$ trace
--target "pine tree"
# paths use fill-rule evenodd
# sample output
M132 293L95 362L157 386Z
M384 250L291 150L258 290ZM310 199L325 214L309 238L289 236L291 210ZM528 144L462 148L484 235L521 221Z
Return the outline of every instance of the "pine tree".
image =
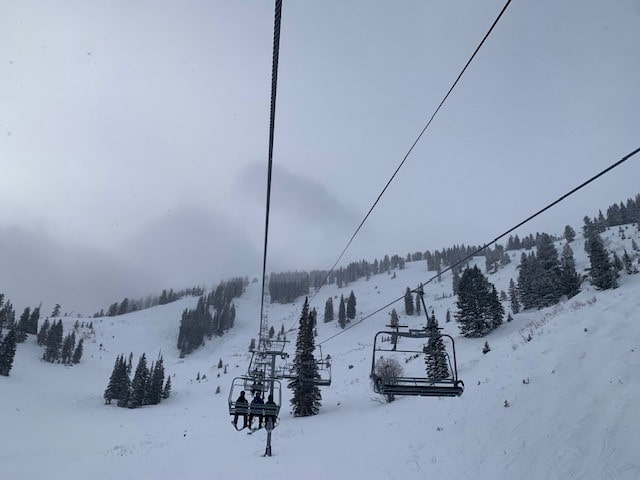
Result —
M81 338L78 343L73 353L72 359L72 363L75 364L79 364L83 354L83 339Z
M168 376L162 392L162 399L168 399L171 393L171 378L172 377Z
M561 267L560 286L562 295L566 295L570 299L580 291L581 279L575 268L575 262L572 250L568 242L563 248L561 256Z
M15 328L12 328L0 342L0 375L4 376L8 376L12 367L17 347L17 334Z
M343 295L341 295L339 308L338 321L340 327L344 329L346 325L346 312L345 303Z
M392 309L390 316L390 321L389 326L394 329L398 327L399 325L399 318L396 310ZM398 337L394 332L391 337L391 342L393 346L394 351L395 349L398 341Z
M72 332L65 337L62 346L60 356L63 364L70 364L72 355L75 347L75 334Z
M30 311L30 307L26 307L23 312L20 318L16 327L16 339L17 343L21 343L26 340L29 326Z
M409 287L407 287L404 295L405 313L407 315L413 315L414 313L414 306L412 294Z
M152 405L160 403L162 397L164 378L164 369L162 356L161 355L156 363L152 364L150 376L147 388L147 404Z
M570 226L566 224L564 232L564 238L566 239L567 243L570 243L574 241L576 234L575 230Z
M54 317L59 317L61 313L61 306L60 304L56 304L50 316L53 318Z
M493 329L494 329L501 325L503 320L505 311L501 303L496 289L494 285L492 285L492 289L489 295L488 300L488 314L491 319L491 325Z
M310 317L308 299L305 299L300 320L297 340L296 345L296 353L293 363L293 367L296 378L289 383L288 387L293 390L293 396L290 403L293 407L293 415L297 417L304 416L316 415L319 411L321 396L320 391L315 382L319 377L317 364L313 354L315 346L315 342L312 331L314 322Z
M112 399L118 399L119 395L120 380L119 377L121 371L120 364L123 360L121 356L116 359L110 378L109 382L102 397L105 399L105 404L111 404Z
M429 339L425 349L425 359L427 376L430 380L439 381L449 378L449 372L448 361L442 336L439 332L438 323L433 312L428 326L429 334Z
M538 277L536 281L537 286L535 294L536 300L536 307L541 308L556 304L559 300L562 294L560 284L561 271L557 251L550 236L543 232L539 237L537 243L537 264L540 268L537 272Z
M41 326L36 338L37 342L38 345L41 346L45 345L47 337L48 332L50 327L49 319L47 318Z
M43 360L53 363L59 360L63 339L63 330L62 321L58 320L57 322L53 322L48 331L47 335L45 351L43 356Z
M515 283L512 278L510 281L508 290L509 292L510 307L514 314L519 313L520 309L520 304L517 297L517 292Z
M146 355L143 353L140 358L131 384L131 395L127 404L128 408L137 408L147 404L147 383L149 379L149 371L146 360Z
M448 323L451 321L451 313L449 309L447 309L446 315L445 322Z
M268 338L271 339L275 336L275 330L273 326L272 325L269 329L268 334Z
M29 318L27 329L27 333L30 334L37 335L38 331L38 323L40 316L40 307L36 307L32 312Z
M351 320L355 319L356 313L356 298L354 293L352 289L348 298L346 306L346 315L347 319Z
M330 322L334 320L334 312L332 299L333 298L329 297L326 302L325 306L324 317L324 322L326 323Z
M592 234L585 243L585 248L590 259L591 266L590 273L592 284L597 288L603 290L613 288L618 288L617 275L611 263L603 242L598 234Z
M468 337L477 337L484 336L501 323L504 311L500 303L494 286L487 280L478 267L465 269L461 279L457 303L458 310L456 314L461 334Z
M415 307L414 311L417 316L421 315L421 309L422 307L420 297L419 295L416 295Z

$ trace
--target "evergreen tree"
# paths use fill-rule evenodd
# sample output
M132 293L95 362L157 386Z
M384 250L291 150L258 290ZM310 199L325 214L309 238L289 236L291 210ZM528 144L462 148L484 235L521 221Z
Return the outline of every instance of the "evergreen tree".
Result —
M72 359L72 363L75 364L79 364L83 354L83 339L81 338L78 343L73 353Z
M38 345L41 346L45 345L47 337L48 331L50 327L49 319L47 318L42 325L37 335L36 340Z
M452 290L454 295L457 295L460 281L460 277L458 268L453 269L452 286Z
M131 394L126 407L133 408L140 407L147 404L147 384L149 380L149 371L146 360L146 355L143 353L140 358L131 384Z
M330 322L334 320L334 312L332 299L333 298L329 297L326 302L325 306L324 317L324 322L326 323Z
M168 376L163 389L162 395L162 399L166 399L170 397L171 391L171 378L172 377Z
M273 326L272 325L269 329L268 334L268 338L271 339L275 336L275 330Z
M514 314L519 313L520 309L520 304L517 297L517 292L515 282L511 278L508 290L509 292L510 307Z
M421 309L422 307L420 297L419 295L416 295L415 307L414 311L417 316L421 315Z
M60 304L56 304L50 316L53 318L54 317L60 317L61 313L61 306Z
M11 301L7 300L3 307L0 305L0 322L0 327L5 327L3 328L11 329L15 327L15 311L13 308Z
M564 238L566 239L567 243L570 243L574 241L576 234L575 230L570 226L566 224L564 232Z
M465 270L461 278L458 296L456 317L459 323L461 334L468 337L477 337L484 336L501 323L504 312L500 303L494 286L487 280L478 267L474 266Z
M75 347L75 334L72 332L65 337L62 346L60 356L63 364L70 364L73 351Z
M570 299L580 291L581 279L575 268L575 262L572 249L568 243L564 245L561 257L561 267L560 286L562 295L566 295Z
M164 369L162 356L161 355L156 363L151 366L149 381L147 387L147 404L152 405L160 403L162 396L164 380Z
M346 325L346 312L345 303L343 295L341 295L339 308L338 321L340 327L344 329Z
M425 359L427 376L430 380L439 381L449 378L449 372L448 361L443 340L438 327L438 323L433 312L428 326L429 336L428 342L425 348Z
M105 404L111 404L112 399L118 399L119 395L119 390L121 382L119 376L121 373L120 363L124 361L121 355L116 360L110 378L108 385L105 390L103 397L105 400Z
M406 315L413 315L414 313L414 306L412 294L409 287L407 287L404 295L405 311Z
M496 328L502 324L502 320L505 312L503 307L501 303L496 289L494 285L491 285L492 289L488 299L488 307L489 311L488 314L490 315L492 328Z
M29 326L30 311L30 307L26 307L23 312L16 327L16 340L19 344L26 340Z
M17 343L17 336L15 328L12 328L0 342L0 375L4 376L8 376L12 367L16 351Z
M52 363L59 360L63 339L63 328L61 320L56 321L53 322L48 331L47 335L45 351L43 357L44 360Z
M36 307L32 312L29 318L27 329L27 333L30 334L37 335L38 331L38 323L40 316L40 307Z
M293 396L290 403L293 407L293 415L297 417L304 416L316 415L319 411L321 396L320 391L315 382L319 377L317 364L313 354L315 346L315 342L312 331L314 322L310 317L308 299L305 299L300 320L297 340L296 345L296 353L293 362L293 368L296 378L290 382L288 386L293 390Z
M539 268L536 273L538 277L535 281L536 285L535 299L536 307L541 308L556 304L559 300L562 294L560 286L560 282L561 272L558 257L558 253L550 236L543 232L539 237L537 243L537 264Z
M608 253L605 248L603 241L598 234L592 234L585 243L585 248L587 251L591 265L590 273L592 284L597 288L602 290L614 288L618 287L617 279L617 275L610 261Z
M451 321L451 313L449 309L447 309L445 322L448 323Z
M399 325L399 318L397 313L395 309L392 309L390 316L390 321L389 326L394 329L398 327ZM395 350L398 341L398 337L394 332L391 337L391 342Z
M351 320L355 319L356 313L356 298L354 293L352 289L348 298L346 306L346 315L347 319Z

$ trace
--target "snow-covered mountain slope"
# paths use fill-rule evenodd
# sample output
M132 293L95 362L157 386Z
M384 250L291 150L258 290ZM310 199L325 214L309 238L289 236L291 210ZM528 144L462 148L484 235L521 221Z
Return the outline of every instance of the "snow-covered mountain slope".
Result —
M236 328L222 338L216 338L182 360L175 346L181 310L195 306L195 298L118 317L93 320L96 336L87 338L82 364L68 368L39 361L43 351L31 338L19 348L10 378L0 377L0 479L106 479L313 478L425 479L640 479L640 379L640 275L621 275L619 289L600 292L585 283L580 294L551 308L515 314L514 319L482 339L459 338L455 322L444 323L446 309L454 310L450 275L426 288L426 300L447 332L456 338L459 372L467 387L462 397L449 399L403 397L388 405L372 391L369 379L373 335L388 322L388 311L377 315L323 344L323 351L333 357L333 384L322 389L323 403L319 416L293 419L288 410L289 391L285 388L281 422L273 434L273 457L264 459L265 431L248 436L232 429L226 401L232 378L247 371L249 341L258 331L260 285L252 283L237 304ZM104 404L102 397L117 354L134 352L134 363L143 351L151 360L161 351L173 384L173 395L159 405L130 410ZM314 302L321 316L327 296L356 292L358 318L374 310L430 277L425 262L411 262L393 278L383 273L339 289L334 285L323 288ZM275 329L295 326L303 298L291 305L268 305L268 319ZM615 228L604 236L610 250L631 252L631 238L640 239L636 228L629 226L623 241ZM506 292L510 278L517 279L518 250L511 263L488 278ZM320 342L341 330L336 321L318 326ZM572 243L579 269L589 266L581 240ZM395 305L403 323L417 327L424 323L423 318L404 316L402 303ZM216 367L220 358L228 365L227 374ZM492 350L484 356L480 350L487 340ZM77 319L65 318L65 332ZM196 382L198 372L208 378Z

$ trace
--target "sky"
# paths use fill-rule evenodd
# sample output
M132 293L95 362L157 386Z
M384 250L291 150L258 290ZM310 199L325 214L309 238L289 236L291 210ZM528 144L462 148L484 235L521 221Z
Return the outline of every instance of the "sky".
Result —
M17 304L54 303L89 313L127 296L141 296L164 288L208 284L232 275L259 276L262 263L273 20L272 1L109 2L96 0L49 2L27 1L3 3L0 24L0 241L3 256L0 289ZM640 146L640 29L640 0L513 2L426 134L407 161L345 257L345 261L461 244L482 244ZM283 9L268 261L268 270L329 268L504 4L497 1L408 1L394 3L285 0ZM525 235L539 230L559 234L567 223L579 227L583 216L639 193L640 163L636 157L518 232Z

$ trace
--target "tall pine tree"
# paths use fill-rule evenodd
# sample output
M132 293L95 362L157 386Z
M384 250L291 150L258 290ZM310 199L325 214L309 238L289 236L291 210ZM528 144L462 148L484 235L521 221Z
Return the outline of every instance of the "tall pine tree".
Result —
M309 416L317 414L321 405L321 395L318 387L315 382L319 377L317 364L313 354L315 346L314 342L313 327L314 321L310 316L308 299L305 299L299 324L298 336L296 343L296 353L293 362L293 368L296 378L290 382L288 386L293 390L293 396L290 403L293 407L293 415L297 417L302 416Z

